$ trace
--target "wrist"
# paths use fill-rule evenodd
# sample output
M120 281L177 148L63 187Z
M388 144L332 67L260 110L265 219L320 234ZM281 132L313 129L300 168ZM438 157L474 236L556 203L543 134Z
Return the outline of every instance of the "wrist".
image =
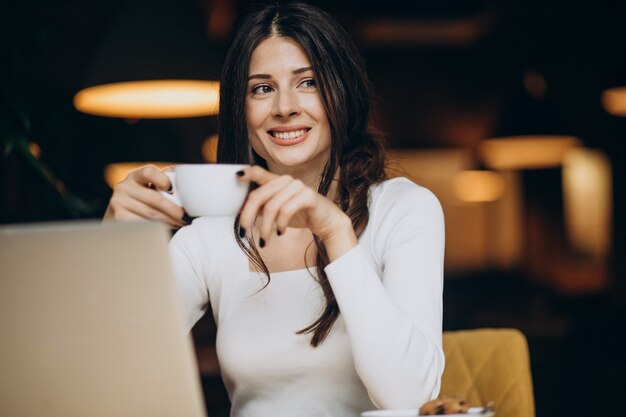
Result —
M341 216L337 217L332 227L328 228L328 233L318 235L324 244L328 255L331 262L343 255L358 244L358 240L353 228L351 220L344 212Z

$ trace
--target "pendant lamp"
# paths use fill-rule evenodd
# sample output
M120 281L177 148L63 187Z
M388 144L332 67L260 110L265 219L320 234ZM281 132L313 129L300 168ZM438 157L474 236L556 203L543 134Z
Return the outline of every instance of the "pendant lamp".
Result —
M220 54L216 45L210 42L201 2L190 0L131 0L124 2L101 41L101 45L94 58L84 88L74 96L74 107L82 112L95 115L129 119L160 118L176 118L214 115L218 113L219 91L218 75L221 63L218 58Z
M601 99L603 107L609 114L616 116L622 117L626 117L626 87L615 87L604 90L602 94Z
M557 135L521 135L488 139L481 142L478 147L479 157L486 167L498 170L522 170L551 168L561 166L566 153L572 148L582 146L581 140L573 136Z

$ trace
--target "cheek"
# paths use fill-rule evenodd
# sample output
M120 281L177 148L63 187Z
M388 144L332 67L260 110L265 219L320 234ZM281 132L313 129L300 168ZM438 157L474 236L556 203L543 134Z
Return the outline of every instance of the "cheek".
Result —
M249 101L246 105L246 121L248 129L251 133L255 130L263 128L264 123L267 118L269 114L268 111L269 111L268 106L266 102Z
M316 120L316 122L323 126L327 126L329 125L327 116L326 111L319 95L311 95L307 100L302 103L307 112L310 116Z
M258 125L259 124L255 124L252 120L248 118L247 122L248 138L251 146L254 151L261 156L265 158L264 144L262 139L258 136L262 134Z
M311 102L309 107L311 116L314 117L322 129L322 133L327 141L330 142L330 126L326 112L326 111L320 98L319 97L313 102Z

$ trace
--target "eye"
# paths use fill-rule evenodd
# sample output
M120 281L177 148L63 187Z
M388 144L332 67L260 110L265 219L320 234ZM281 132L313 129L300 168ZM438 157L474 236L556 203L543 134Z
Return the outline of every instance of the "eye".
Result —
M308 88L315 88L317 84L315 79L311 78L310 79L306 79L301 82L300 85L301 87Z
M273 88L269 85L265 84L260 84L262 85L258 85L254 86L251 90L251 93L254 95L266 94L272 92Z

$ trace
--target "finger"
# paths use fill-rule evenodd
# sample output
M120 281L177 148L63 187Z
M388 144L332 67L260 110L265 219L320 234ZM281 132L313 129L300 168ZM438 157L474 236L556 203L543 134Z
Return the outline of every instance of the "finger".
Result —
M146 217L148 213L144 212L142 215L134 213L134 212L123 207L117 206L113 209L113 216L107 217L107 220L124 221L145 221L150 219ZM183 222L172 222L165 219L158 219L158 218L154 220L159 220L167 224L171 227L176 229L184 226ZM137 210L140 212L142 210Z
M297 213L310 208L314 206L315 202L316 192L307 187L307 188L296 194L290 199L283 204L275 221L277 229L282 232L290 225L292 219Z
M258 184L263 185L271 181L279 176L270 172L258 165L253 166L244 168L243 171L243 175L238 175L241 180L250 181Z
M171 188L171 183L169 177L166 175L155 166L153 165L147 165L137 170L130 173L129 176L134 181L144 186L153 185L156 189L164 191L169 191Z
M269 199L287 186L290 182L294 181L292 177L288 176L274 176L275 179L250 192L247 197L242 208L240 216L240 226L249 231L253 224L255 219L263 206Z
M108 218L117 221L128 221L147 220L143 218L122 207L115 207L113 216Z
M300 180L294 180L280 190L269 200L262 206L262 221L260 229L260 233L267 243L271 240L276 231L282 233L285 229L278 228L276 222L278 216L284 205L307 187Z
M167 224L173 227L177 227L180 228L186 224L180 219L173 218L160 211L155 209L149 205L144 203L140 200L130 199L126 201L124 206L121 211L120 217L124 217L129 220L133 220L137 217L139 218L159 221Z
M125 191L130 198L141 202L148 205L152 208L165 214L175 221L179 221L184 216L184 209L165 198L160 192L143 186L128 186Z

